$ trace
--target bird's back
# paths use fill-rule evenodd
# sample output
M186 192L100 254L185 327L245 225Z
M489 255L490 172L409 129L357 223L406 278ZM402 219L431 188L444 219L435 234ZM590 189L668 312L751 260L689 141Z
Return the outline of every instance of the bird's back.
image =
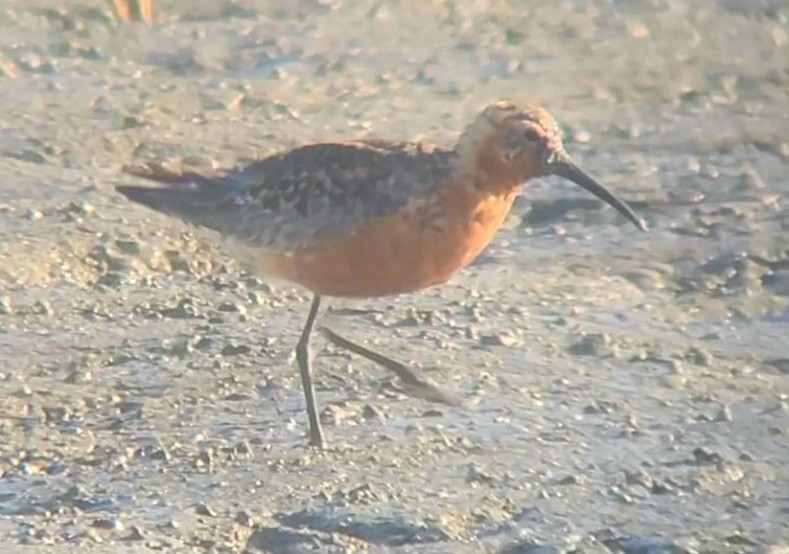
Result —
M212 229L242 244L282 252L286 252L349 232L373 218L392 214L412 202L436 194L451 177L455 167L453 151L419 144L378 140L312 144L250 163L245 166L213 175L148 169L130 171L135 174L168 185L164 187L119 186L118 190L132 200L177 217L191 224Z

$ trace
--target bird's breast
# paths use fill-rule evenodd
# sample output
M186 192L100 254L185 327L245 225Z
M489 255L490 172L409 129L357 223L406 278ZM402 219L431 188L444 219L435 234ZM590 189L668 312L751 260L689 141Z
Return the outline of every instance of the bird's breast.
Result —
M489 243L509 212L516 195L513 191L500 194L449 191L443 194L413 202L403 209L387 216L373 218L347 233L321 240L279 257L269 271L277 276L305 286L318 294L343 297L374 297L410 292L445 282L456 272L470 263Z

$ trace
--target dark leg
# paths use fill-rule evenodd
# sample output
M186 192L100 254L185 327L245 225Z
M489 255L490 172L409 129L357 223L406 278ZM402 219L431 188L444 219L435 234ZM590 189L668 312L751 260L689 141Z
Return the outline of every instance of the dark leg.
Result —
M329 341L338 346L363 357L395 373L398 377L409 395L415 396L435 402L453 406L457 406L461 404L457 399L427 381L414 370L395 360L353 342L339 335L324 326L322 331Z
M319 419L311 373L310 348L310 340L320 308L321 298L317 293L313 298L306 322L299 341L296 347L296 356L301 376L309 422L309 445L322 448L324 444L324 439Z

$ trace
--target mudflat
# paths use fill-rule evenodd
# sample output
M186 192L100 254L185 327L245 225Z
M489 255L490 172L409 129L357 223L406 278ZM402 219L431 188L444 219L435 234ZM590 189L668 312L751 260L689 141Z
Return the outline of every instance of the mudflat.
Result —
M789 54L786 4L778 1L505 2L171 1L157 3L161 22L116 24L99 1L8 0L0 12L0 521L3 550L290 552L786 552L789 547L789 208ZM554 178L531 182L489 250L447 285L396 298L336 302L331 327L403 361L462 400L462 408L440 406L404 395L391 373L323 342L315 351L316 386L329 447L323 452L306 447L304 401L292 351L309 305L308 291L247 272L215 242L183 224L127 202L113 190L116 184L142 182L121 172L124 166L149 163L200 169L229 166L312 141L342 138L425 139L448 147L484 105L511 96L546 106L561 123L568 153L650 222L650 232L638 233L614 211L573 185Z

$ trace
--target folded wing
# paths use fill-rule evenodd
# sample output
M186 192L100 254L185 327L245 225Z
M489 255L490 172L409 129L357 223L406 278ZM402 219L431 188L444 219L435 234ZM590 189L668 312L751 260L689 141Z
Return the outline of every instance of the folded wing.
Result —
M452 174L454 155L452 151L408 143L382 141L357 141L359 142L313 144L213 175L145 168L126 170L131 173L167 185L160 187L118 186L117 190L133 201L179 218L191 224L212 229L239 242L279 251L286 251L352 230L370 218L388 215L406 206L408 202L436 193Z

